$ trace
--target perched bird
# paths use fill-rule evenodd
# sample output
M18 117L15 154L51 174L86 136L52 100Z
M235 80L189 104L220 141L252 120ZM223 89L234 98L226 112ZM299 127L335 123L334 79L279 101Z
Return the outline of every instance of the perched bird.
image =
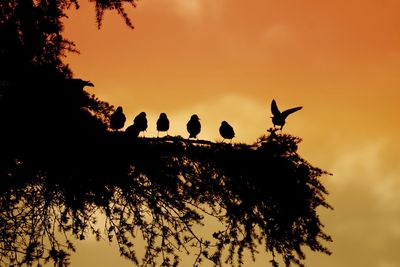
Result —
M77 84L78 84L83 87L87 86L92 87L94 87L94 84L92 82L83 80L81 79L71 79L71 81L72 81Z
M277 125L281 127L280 130L282 130L284 125L285 125L285 120L287 117L289 115L303 108L302 107L302 106L289 109L286 110L282 112L280 112L274 99L273 98L271 105L271 110L273 115L272 120L274 127Z
M71 78L71 79L64 79L60 85L60 89L64 92L63 94L63 98L59 100L59 103L69 103L69 106L82 107L82 105L86 105L87 102L83 103L87 99L88 95L86 95L85 88L86 87L94 87L94 84L89 81L87 81L80 79Z
M157 138L158 136L160 131L164 131L168 133L167 134L168 136L169 125L169 121L167 117L166 113L161 113L158 120L157 121L157 132L158 130Z
M66 80L68 84L72 85L74 87L82 89L86 86L93 87L94 87L94 84L89 81L87 81L77 78L71 78Z
M118 130L124 127L124 126L126 119L125 114L124 116L123 110L121 106L119 106L110 117L110 128L114 130Z
M221 125L219 129L219 131L221 135L224 139L231 139L231 142L233 137L234 139L235 134L233 129L231 125L229 125L226 121L222 121Z
M139 130L135 124L134 124L130 125L130 126L126 128L125 132L128 137L132 138L136 138L138 137L140 132Z
M139 131L139 132L146 131L147 127L148 127L147 122L146 114L145 112L141 112L141 113L137 115L134 119L134 122L135 128L136 126Z
M197 135L200 133L201 129L201 125L199 120L200 120L196 114L192 115L188 123L187 124L187 131L188 131L190 135L189 134L189 139L192 138L197 138Z

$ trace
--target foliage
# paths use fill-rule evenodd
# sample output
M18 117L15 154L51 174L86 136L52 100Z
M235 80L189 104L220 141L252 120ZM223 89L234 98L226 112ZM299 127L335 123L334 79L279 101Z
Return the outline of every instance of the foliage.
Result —
M64 27L62 21L62 19L67 17L65 11L72 7L79 8L78 0L5 0L0 2L0 34L1 38L0 45L0 80L4 77L9 77L29 68L33 65L38 66L44 66L57 69L66 75L71 77L71 71L68 66L62 61L67 52L78 52L73 42L63 37L62 32ZM96 17L98 25L100 28L105 10L115 10L124 18L126 25L133 29L133 25L124 8L124 2L136 7L135 0L95 0Z
M7 169L2 169L1 181L2 185L0 221L4 226L0 235L0 252L3 263L28 263L52 261L59 266L67 265L69 252L75 249L69 237L84 239L89 235L117 241L121 254L140 266L176 266L179 262L181 253L186 251L198 255L193 265L198 266L203 260L208 260L219 266L225 263L234 266L243 264L243 252L250 251L254 257L261 243L274 257L273 263L277 265L274 255L281 255L286 265L292 263L302 266L305 256L301 249L308 247L315 251L330 253L320 241L331 241L330 237L323 232L316 210L320 206L331 208L326 202L324 196L327 192L318 178L326 172L312 166L297 154L298 138L272 131L269 135L262 137L255 145L215 143L204 141L190 141L178 137L160 138L131 138L123 132L104 132L103 138L85 140L77 146L69 145L51 152L56 161L48 162L46 146L28 156L16 155L8 160ZM203 224L205 216L219 219L222 228L209 237L202 235L198 226ZM146 245L146 252L142 259L137 258L135 244L138 239L143 239ZM101 229L95 223L99 212L107 219ZM38 164L38 157L50 165ZM66 241L60 242L59 236L65 237Z
M63 25L61 19L65 16L64 9L70 6L70 1L38 1L10 0L0 2L0 35L2 40L0 43L0 60L1 72L4 77L10 77L28 69L31 65L52 67L68 74L70 69L61 61L66 51L75 51L75 47L73 43L62 36Z

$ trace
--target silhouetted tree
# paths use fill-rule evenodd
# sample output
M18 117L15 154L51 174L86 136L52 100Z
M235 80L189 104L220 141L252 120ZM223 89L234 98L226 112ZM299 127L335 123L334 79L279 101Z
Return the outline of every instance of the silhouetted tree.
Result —
M243 263L243 253L248 250L254 256L261 244L274 257L272 264L277 267L276 255L280 255L287 266L292 263L302 267L305 257L302 249L306 247L318 252L331 253L321 242L332 240L324 232L317 214L317 207L331 208L325 200L326 191L318 178L328 173L313 166L299 156L296 150L301 139L285 134L277 134L274 128L252 145L216 143L201 140L191 141L179 137L153 138L136 138L141 130L134 125L125 132L112 132L108 130L109 118L115 108L86 91L93 83L72 77L72 72L62 59L67 51L76 51L73 43L62 36L64 11L72 6L78 7L78 0L10 0L0 2L0 261L1 265L14 266L40 264L51 262L56 266L66 266L69 262L69 253L74 252L73 238L84 239L89 235L116 241L122 255L143 266L177 266L182 251L196 254L195 265L206 259L218 266L225 262L232 265ZM123 3L135 4L133 0L120 1L96 0L97 21L100 26L104 10L115 9L122 15L128 26L132 25L123 8ZM195 231L207 216L219 219L221 227L209 237ZM146 244L145 253L140 259L136 254L135 239L138 232ZM98 213L103 213L106 220L101 230L96 223ZM200 130L200 123L195 127L187 127L192 137L196 137Z
M58 71L66 77L71 77L71 71L68 66L62 61L67 52L77 52L73 42L63 37L63 26L62 19L66 17L65 11L72 7L79 8L78 0L6 0L0 2L0 81L8 81L11 79L23 79L25 75L30 73L32 69L40 67ZM98 26L100 27L105 10L115 10L124 18L125 22L129 27L133 28L133 24L127 15L124 9L124 4L128 3L136 7L135 0L95 0L95 7Z
M331 241L330 237L323 232L316 210L320 206L331 208L326 202L324 196L327 192L319 180L320 176L327 173L312 166L297 154L297 146L301 139L287 135L275 134L275 129L252 145L238 144L234 145L204 141L190 141L179 138L129 138L122 132L106 133L93 142L83 136L76 147L71 143L64 147L51 150L51 157L47 157L46 146L37 148L31 155L8 158L7 165L3 165L1 179L2 185L0 222L3 226L0 236L0 253L4 263L29 263L51 260L55 263L68 263L68 253L75 249L69 238L62 243L56 234L60 230L66 237L74 236L80 240L91 234L117 240L121 254L138 264L157 266L161 260L163 266L172 266L179 261L179 253L186 250L197 254L195 265L206 258L218 266L223 262L241 265L244 251L249 250L254 255L262 243L266 251L274 255L281 255L287 265L293 263L302 266L305 256L301 249L308 247L315 251L330 253L320 241ZM221 228L209 238L195 231L196 225L202 224L205 215L217 218L221 223ZM134 241L139 230L146 244L146 253L140 261L135 254ZM107 218L102 230L95 225L96 216L100 211Z

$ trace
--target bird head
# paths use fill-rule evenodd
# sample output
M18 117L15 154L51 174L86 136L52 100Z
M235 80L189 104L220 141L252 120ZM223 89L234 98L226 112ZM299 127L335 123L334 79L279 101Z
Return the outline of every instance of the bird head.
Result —
M116 110L116 112L123 112L123 108L120 106L118 106Z
M194 113L191 117L191 120L200 120L198 116L195 114Z
M142 112L138 115L142 117L146 117L146 113L144 112Z
M77 86L81 87L82 88L86 86L93 87L94 87L94 84L89 81L86 81L79 78L73 78L68 81L70 81Z
M84 81L86 82L85 86L94 87L94 84L93 83L89 81Z
M160 116L160 118L166 118L167 117L166 113L161 113Z

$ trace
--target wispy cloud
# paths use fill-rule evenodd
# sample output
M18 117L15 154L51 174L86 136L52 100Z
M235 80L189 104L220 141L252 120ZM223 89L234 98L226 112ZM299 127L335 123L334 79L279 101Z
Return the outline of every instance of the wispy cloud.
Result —
M334 174L327 184L328 189L331 193L329 202L335 207L335 211L325 215L323 219L328 227L328 231L333 237L334 241L332 245L333 255L329 266L358 266L381 267L395 267L400 266L400 257L394 248L398 248L400 244L400 169L393 153L394 147L393 140L383 137L379 139L365 141L359 140L344 140L329 152L336 154L337 159L329 168Z
M278 44L289 43L295 40L295 33L287 24L281 23L276 23L278 24L271 25L267 28L261 33L261 39L265 42L271 44Z
M204 4L202 0L189 0L191 1L185 0L172 0L174 7L175 11L180 15L186 18L191 19L200 19L198 18L202 15L204 8Z
M214 19L219 17L223 9L226 0L220 0L216 1L212 0L168 0L168 4L167 7L170 7L176 14L184 19L190 23L201 23L210 18Z

